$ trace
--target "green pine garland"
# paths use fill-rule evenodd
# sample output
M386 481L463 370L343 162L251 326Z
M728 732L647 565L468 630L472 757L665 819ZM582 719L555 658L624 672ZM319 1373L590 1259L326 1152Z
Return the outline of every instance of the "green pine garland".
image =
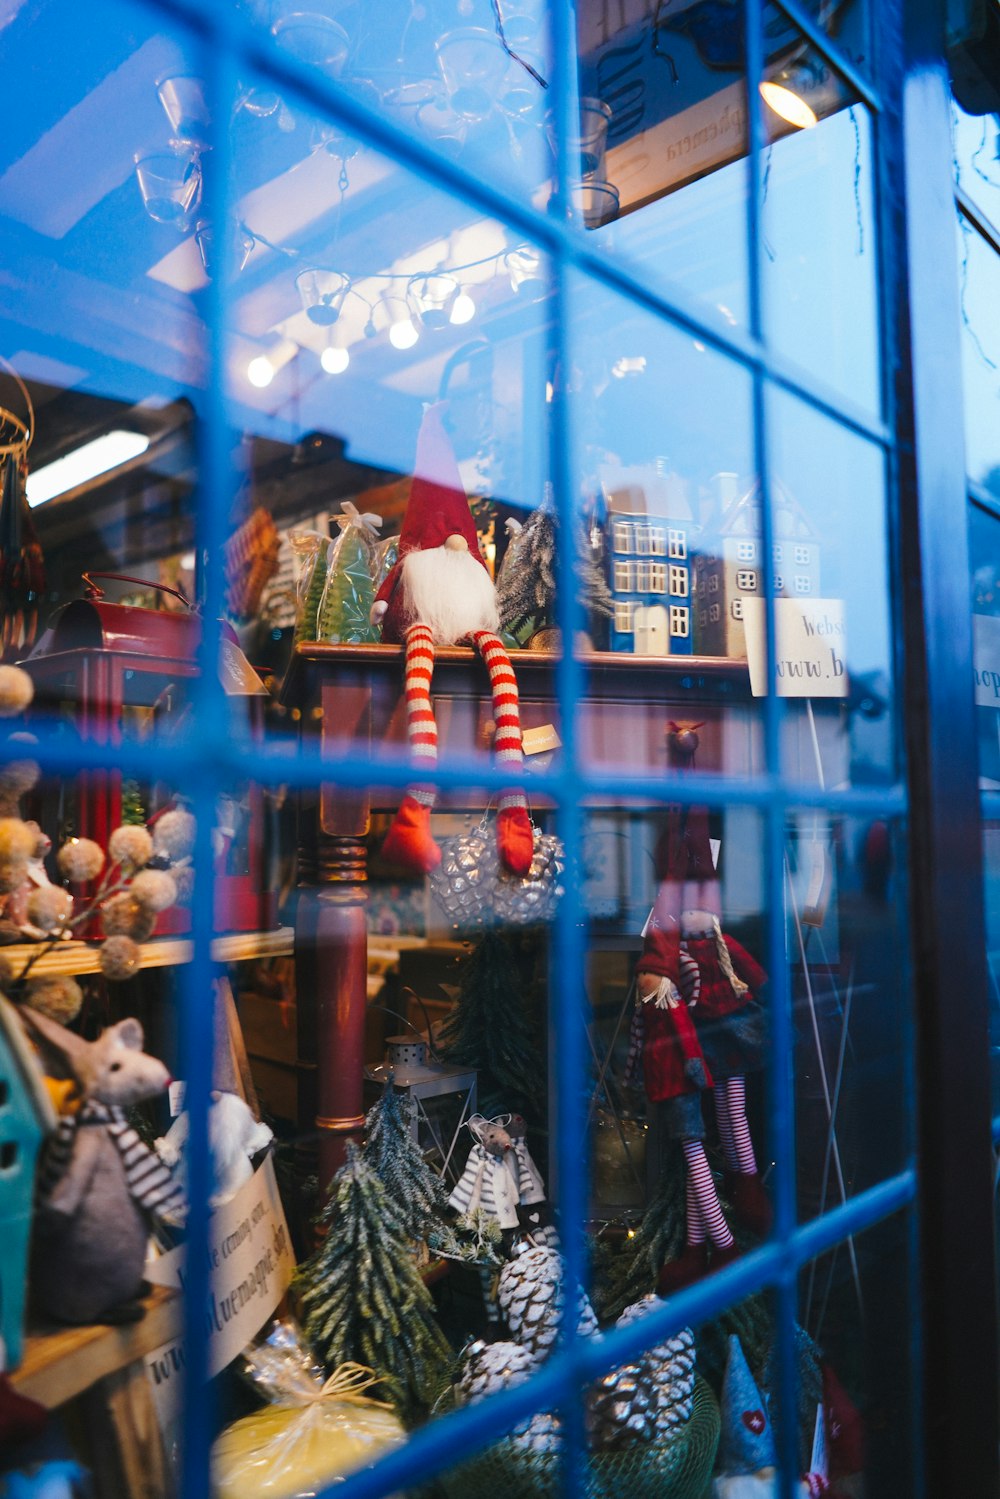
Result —
M426 1162L410 1128L415 1104L394 1087L391 1073L381 1096L366 1115L366 1138L363 1155L364 1163L376 1173L390 1198L400 1209L404 1217L408 1235L414 1240L427 1240L448 1210L448 1192L442 1180Z
M442 1052L450 1063L478 1070L479 1107L488 1117L500 1111L520 1111L530 1115L536 1112L545 1087L539 1053L523 991L523 982L516 957L507 939L494 932L485 932L462 967L457 1006L441 1029Z
M331 1371L345 1361L357 1361L386 1378L386 1388L404 1419L414 1420L426 1411L440 1387L444 1370L453 1355L436 1320L432 1300L412 1256L405 1213L352 1143L347 1146L347 1161L332 1180L330 1196L319 1221L329 1230L321 1246L299 1269L296 1279L305 1332L316 1351Z

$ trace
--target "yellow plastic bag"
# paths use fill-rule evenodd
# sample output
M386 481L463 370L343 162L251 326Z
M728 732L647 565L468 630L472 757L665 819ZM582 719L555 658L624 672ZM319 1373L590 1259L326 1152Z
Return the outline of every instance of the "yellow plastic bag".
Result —
M329 1484L375 1461L381 1455L406 1441L405 1431L392 1409L363 1393L378 1381L372 1371L355 1364L343 1364L322 1383L313 1372L286 1364L278 1380L255 1364L255 1350L247 1356L256 1383L279 1395L279 1401L226 1427L213 1445L212 1466L215 1499L308 1499Z

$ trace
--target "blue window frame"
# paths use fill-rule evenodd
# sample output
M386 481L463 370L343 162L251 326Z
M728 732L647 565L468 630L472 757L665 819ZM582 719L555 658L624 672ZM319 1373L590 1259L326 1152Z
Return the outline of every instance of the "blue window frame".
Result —
M926 1098L901 1121L904 1146L892 1169L806 1222L799 1217L795 1151L794 1015L799 998L789 977L788 825L801 817L883 824L899 859L913 837L926 858L945 817L940 738L932 744L928 811L912 797L925 784L903 749L903 683L918 726L925 728L911 674L936 597L929 583L922 610L905 606L882 568L882 613L872 626L874 665L898 676L900 697L889 706L890 744L872 748L865 775L827 785L797 776L785 742L794 707L779 691L779 630L773 561L778 553L778 469L793 463L781 445L796 422L814 420L873 474L876 493L885 493L892 576L935 510L933 501L917 516L906 498L916 487L899 449L912 421L921 453L938 427L920 378L907 400L898 400L890 383L902 339L892 293L876 294L865 375L856 393L822 373L822 342L837 332L817 323L815 353L804 352L782 310L767 229L781 181L767 185L772 142L758 85L769 74L768 26L792 31L852 101L841 123L874 162L879 201L868 219L858 198L858 225L876 228L881 285L900 290L893 275L905 253L917 368L931 363L923 318L933 270L911 237L922 224L915 152L902 150L904 66L919 74L898 16L881 33L876 77L842 48L810 7L787 0L748 0L744 8L748 160L745 192L746 316L718 315L684 287L666 286L638 252L618 258L604 252L578 213L578 50L573 7L550 2L554 190L544 210L508 184L437 149L282 47L238 5L145 0L122 8L161 15L197 54L209 105L202 215L237 257L238 237L220 231L233 220L231 117L247 73L295 99L434 189L448 192L542 253L550 310L545 336L551 370L572 370L580 302L592 293L615 300L705 351L747 383L760 507L760 538L738 543L748 561L759 546L766 691L759 699L757 761L737 774L626 775L592 765L573 734L565 734L562 758L532 778L534 795L550 799L565 858L567 892L553 923L550 1025L560 1041L552 1085L555 1166L567 1277L587 1281L584 1075L587 1037L580 1001L587 988L583 879L587 800L743 808L760 829L770 993L769 1127L773 1141L774 1231L754 1251L668 1299L646 1321L588 1342L568 1326L559 1349L524 1385L422 1427L404 1448L336 1487L344 1499L370 1499L414 1486L483 1447L533 1412L558 1408L565 1419L565 1492L583 1493L580 1385L678 1331L761 1291L773 1298L780 1406L791 1411L797 1399L795 1327L799 1280L818 1256L901 1221L905 1275L917 1280L917 1123L925 1155L940 1106ZM304 739L295 748L237 733L216 676L226 585L221 565L201 568L203 626L192 698L197 731L167 748L159 740L123 744L117 766L126 775L181 782L198 815L199 895L193 906L193 960L183 971L182 1049L191 1123L189 1268L183 1296L187 1334L182 1492L185 1499L206 1495L214 1412L204 1394L206 1363L203 1312L209 1293L207 1119L216 1020L206 998L213 979L212 828L216 799L236 777L310 794L328 777L344 788L406 787L412 771L403 756L374 755L358 743L325 759ZM237 487L230 453L233 412L228 386L233 326L231 281L215 274L200 293L208 372L200 391L196 553L201 560L224 556ZM579 435L570 379L550 382L545 463L566 535L576 522ZM105 769L106 749L42 733L37 753L46 774ZM585 663L565 650L554 664L555 697L566 725L585 694ZM571 556L558 553L557 625L571 641L584 624ZM451 760L426 774L445 791L475 784L502 791L504 778L476 761ZM795 1423L778 1424L780 1494L791 1499L801 1466ZM910 238L896 219L888 190L896 172L906 174ZM923 1463L915 1407L903 1441L919 1493ZM919 1026L925 1045L943 1035L934 999L921 998ZM908 1011L893 1042L909 1056L916 1025ZM711 610L741 621L750 603L725 597ZM940 683L944 648L932 629L929 673ZM912 28L918 38L934 7L920 3ZM889 621L901 624L902 647L889 649ZM926 1374L914 1332L913 1380ZM924 1190L943 1186L930 1159ZM954 1107L959 1093L953 1076L943 1102ZM957 1286L949 1303L969 1313Z

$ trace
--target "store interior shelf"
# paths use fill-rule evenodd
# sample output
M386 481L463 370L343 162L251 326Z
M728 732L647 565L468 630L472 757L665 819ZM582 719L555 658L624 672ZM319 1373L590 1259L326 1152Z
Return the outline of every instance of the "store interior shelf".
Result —
M225 963L265 957L290 955L293 951L293 930L286 926L272 930L225 934L212 941L212 957L215 962ZM70 941L60 944L37 959L31 970L32 977L78 975L100 972L100 945L79 941ZM186 936L157 938L141 945L141 961L143 969L175 966L191 962L193 957L193 939ZM9 960L16 973L39 951L36 944L17 944L0 949L0 953Z
M82 1393L98 1381L127 1367L178 1335L180 1323L180 1302L175 1292L155 1286L143 1302L147 1312L141 1320L117 1326L93 1325L78 1327L51 1327L28 1333L22 1365L10 1375L16 1391L53 1410Z

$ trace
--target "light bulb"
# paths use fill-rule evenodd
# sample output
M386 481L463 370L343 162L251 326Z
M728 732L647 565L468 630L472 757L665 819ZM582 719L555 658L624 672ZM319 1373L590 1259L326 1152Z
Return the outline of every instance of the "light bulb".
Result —
M247 367L247 378L254 387L261 389L266 388L273 380L275 373L275 367L267 356L261 355L252 358Z
M790 88L772 81L762 81L759 86L761 96L772 111L794 127L802 129L814 127L818 122L817 115L801 96Z
M476 314L476 306L471 296L463 290L455 300L450 315L450 322L455 325L467 324Z
M419 334L410 317L392 323L389 330L389 340L397 349L404 350L412 347L417 343Z
M329 374L336 374L343 373L348 367L350 360L349 350L330 346L323 349L321 356L321 366Z

